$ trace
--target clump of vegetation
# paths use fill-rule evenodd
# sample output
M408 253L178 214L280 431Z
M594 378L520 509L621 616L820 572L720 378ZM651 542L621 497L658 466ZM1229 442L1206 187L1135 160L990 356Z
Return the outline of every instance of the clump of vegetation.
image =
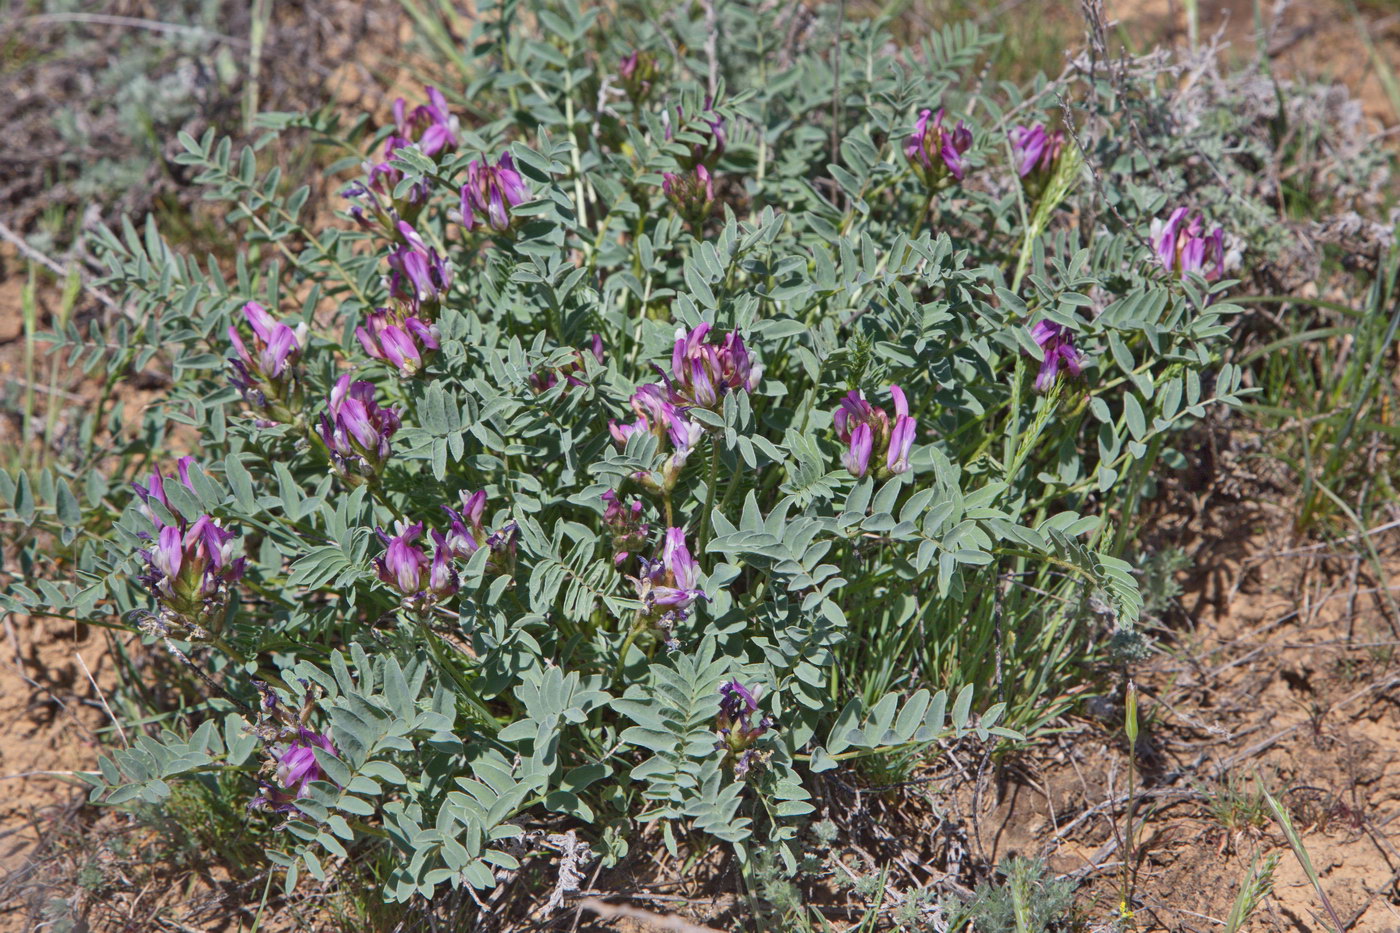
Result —
M940 758L1009 749L1058 720L1084 686L1147 656L1138 621L1175 598L1176 551L1135 565L1138 507L1183 458L1191 427L1246 400L1246 371L1233 356L1245 308L1231 297L1287 247L1266 205L1285 194L1231 186L1262 150L1256 114L1238 117L1239 90L1218 75L1172 94L1161 90L1174 65L1086 61L1058 80L987 86L972 71L997 40L968 24L944 26L919 49L890 54L889 20L753 2L617 12L563 0L483 3L465 41L439 10L414 6L444 80L394 105L392 122L343 124L328 112L264 114L269 133L343 154L325 173L344 182L334 218L227 136L181 133L175 158L243 242L230 270L183 255L154 221L101 230L94 243L127 314L86 334L64 320L49 338L58 349L116 373L161 365L171 381L130 425L104 396L77 444L46 468L0 473L22 577L1 598L5 607L135 631L163 681L158 703L133 664L127 688L149 726L87 776L92 802L211 816L197 846L275 872L288 892L306 875L342 895L345 915L370 926L395 915L348 890L489 928L536 904L549 915L581 891L587 873L621 870L652 849L691 869L708 859L736 872L760 915L815 928L826 921L803 887L827 875L863 905L870 926L1040 932L1078 929L1072 885L1033 859L1012 859L963 902L925 886L887 903L888 867L846 867L825 821L803 839L832 771L881 788ZM1136 692L1127 689L1129 748L1137 741Z

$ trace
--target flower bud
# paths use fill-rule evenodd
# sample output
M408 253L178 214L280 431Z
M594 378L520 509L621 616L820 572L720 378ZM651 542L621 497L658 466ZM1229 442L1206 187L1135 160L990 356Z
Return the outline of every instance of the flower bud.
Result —
M633 552L645 545L649 534L649 525L642 521L643 507L642 502L634 499L629 505L624 506L616 492L608 489L602 496L605 506L603 521L612 533L611 544L614 554L614 564L621 566Z
M680 173L665 173L663 177L663 192L676 211L698 231L713 210L715 198L713 180L708 170L701 164L692 171Z
M645 50L635 50L621 61L618 68L618 82L625 91L634 106L641 104L650 93L658 73L655 54Z

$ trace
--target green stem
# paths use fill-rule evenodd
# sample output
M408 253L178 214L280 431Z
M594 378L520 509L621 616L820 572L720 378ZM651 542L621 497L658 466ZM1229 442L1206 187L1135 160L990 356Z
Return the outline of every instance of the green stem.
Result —
M413 620L429 645L439 668L448 674L460 690L463 697L484 724L495 725L496 720L463 675L449 660L445 654L441 637L420 618L415 615Z
M697 556L704 554L712 531L712 515L716 494L720 461L719 439L717 435L712 438L712 446L705 507L701 516Z

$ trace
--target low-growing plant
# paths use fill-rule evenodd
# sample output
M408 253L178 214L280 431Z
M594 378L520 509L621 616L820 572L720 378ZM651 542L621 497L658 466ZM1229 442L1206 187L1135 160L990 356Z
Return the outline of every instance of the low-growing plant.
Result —
M356 173L334 222L225 138L181 136L181 156L245 242L232 269L180 255L150 222L102 233L99 250L130 313L107 330L57 329L56 348L95 370L168 366L172 385L129 426L115 410L85 421L86 453L50 470L0 474L24 577L5 592L5 608L132 628L200 700L101 759L93 801L167 801L176 782L216 780L253 811L248 829L293 888L303 870L324 881L344 865L367 866L397 903L543 873L555 879L546 911L577 890L584 865L617 866L648 826L670 855L693 865L717 843L746 865L757 847L793 873L819 774L867 758L905 768L957 739L1004 744L1055 719L1141 613L1128 524L1181 429L1240 395L1239 368L1219 363L1232 319L1223 232L1195 208L1095 161L1114 125L1107 107L1082 127L1055 125L1070 84L966 89L966 69L994 39L968 26L947 26L907 53L889 55L883 20L848 22L832 7L799 22L785 6L735 2L711 11L640 6L632 17L573 2L483 4L465 45L438 36L447 81L395 106L392 123L343 125L327 115L267 114L263 126L352 152L330 170Z
M1069 879L1055 877L1041 860L1017 856L1008 859L998 869L1004 880L981 884L948 926L950 930L974 929L988 933L1047 933L1082 929L1083 925L1074 903L1075 884Z

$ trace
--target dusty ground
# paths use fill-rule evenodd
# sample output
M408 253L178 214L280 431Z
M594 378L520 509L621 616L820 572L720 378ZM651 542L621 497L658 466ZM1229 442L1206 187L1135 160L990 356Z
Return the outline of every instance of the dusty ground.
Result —
M1400 631L1385 585L1350 541L1330 548L1292 538L1282 506L1286 491L1256 489L1240 502L1213 502L1172 519L1172 541L1193 554L1180 609L1160 643L1165 650L1136 673L1145 724L1134 761L1138 790L1127 795L1130 761L1122 737L1120 696L1084 706L1093 712L974 792L970 785L946 800L930 790L905 789L864 804L879 812L955 808L964 816L955 834L969 857L992 863L1011 853L1043 855L1056 870L1081 878L1100 918L1120 904L1128 809L1141 821L1133 833L1139 929L1205 931L1220 928L1251 860L1281 853L1274 894L1256 915L1253 930L1306 931L1324 929L1321 903L1254 792L1255 780L1283 794L1335 909L1349 931L1400 931ZM133 829L82 809L83 793L58 773L92 767L100 731L112 725L100 699L114 672L103 632L53 621L11 618L0 643L0 932L36 929L46 902L72 896L85 851ZM1348 84L1378 121L1397 121L1384 70L1400 71L1400 10L1392 4L1362 3L1359 21L1345 2L1310 0L1289 5L1265 38L1280 72L1327 76ZM152 889L145 881L88 910L92 930L218 929L204 896L197 928L179 891ZM5 249L0 252L0 379L13 380L19 364L21 264ZM398 80L400 72L352 64L351 47L343 43L327 78L342 100L378 109L386 98L365 88ZM1114 0L1107 8L1144 35L1184 37L1184 5L1176 0ZM682 910L718 928L733 928L734 900L681 887L635 902L663 913ZM1254 0L1201 0L1201 33L1220 27L1240 54L1254 47ZM1386 570L1400 570L1400 530L1374 536ZM940 839L916 847L915 861L935 852L946 866L950 846ZM239 894L211 876L196 880L203 890ZM2 418L0 443L15 444L14 419ZM406 25L397 19L387 36L402 38ZM197 872L163 880L186 886Z
M1134 793L1136 890L1142 900L1138 920L1149 929L1206 931L1224 922L1251 862L1275 852L1281 856L1274 894L1256 916L1253 930L1301 931L1324 929L1322 906L1255 788L1272 789L1293 817L1333 906L1348 930L1387 933L1400 928L1400 766L1400 668L1395 616L1362 557L1346 546L1296 545L1276 518L1241 544L1225 527L1197 528L1196 569L1187 573L1186 626L1164 638L1165 651L1137 673L1144 724L1136 755L1137 785ZM1092 879L1091 890L1110 908L1121 900L1130 765L1117 703L1109 703L1103 720L1085 723L1061 736L1052 755L1028 755L1029 771L1007 781L981 825L981 841L993 859L1014 853L1044 856L1058 870ZM1388 570L1400 569L1400 535L1392 530L1373 537Z

